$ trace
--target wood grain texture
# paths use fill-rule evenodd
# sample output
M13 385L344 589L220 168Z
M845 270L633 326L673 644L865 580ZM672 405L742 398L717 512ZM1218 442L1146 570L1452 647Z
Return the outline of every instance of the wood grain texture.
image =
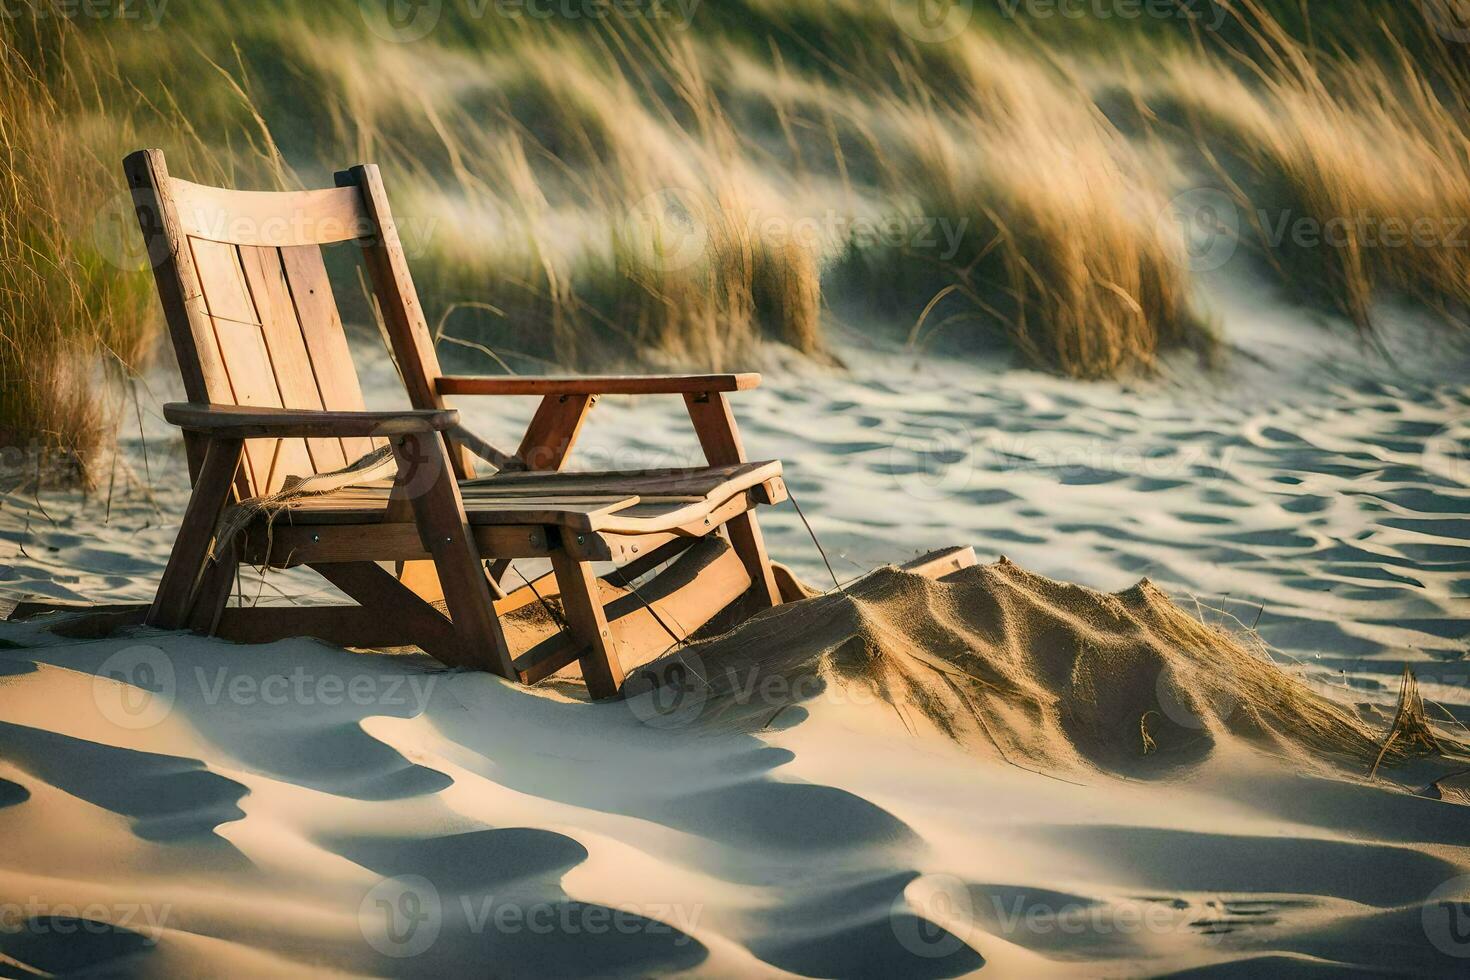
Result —
M731 465L745 461L745 451L736 421L728 400L722 392L684 395L687 409L708 462L712 465ZM750 575L757 603L762 607L779 605L782 600L758 522L753 512L745 512L731 519L726 526L726 533Z
M303 526L278 521L268 532L264 524L254 525L247 530L243 548L244 561L281 568L337 562L372 561L420 561L432 559L414 523L364 525L350 524ZM509 525L472 527L475 551L485 557L535 558L548 556L550 549L546 528ZM610 553L604 543L602 553L592 560L608 560ZM589 536L588 547L592 549L603 539Z
M373 436L384 437L414 432L442 431L458 423L458 413L452 410L412 410L368 412L309 410L222 404L169 403L163 406L164 417L169 422L187 430L248 439L291 437Z
M603 699L615 696L622 686L624 676L599 596L599 587L590 563L576 560L559 548L550 556L562 598L562 606L568 630L581 650L580 660L589 695L594 699Z
M582 394L551 394L543 398L529 424L516 454L519 463L527 470L539 472L558 471L563 467L596 400L595 396Z
M241 463L243 444L239 439L221 438L209 443L166 567L146 620L148 625L167 630L179 629L184 626L193 607L194 596L205 569L206 559L220 515L235 493L236 475Z
M726 392L752 389L760 385L761 375L753 373L706 375L647 375L543 377L523 376L439 376L436 383L437 391L443 395L517 395L680 394L690 392Z
M286 280L279 249L241 245L239 251L246 282L254 299L271 370L282 406L291 409L325 409L318 382ZM339 438L317 437L283 443L281 456L300 465L302 450L307 454L308 472L295 472L298 476L341 469L348 461Z
M189 246L188 237L180 224L171 192L171 183L162 150L140 150L125 158L124 169L133 197L135 207L188 399L199 402L230 400L230 390ZM192 474L197 475L202 452L191 457Z
M418 409L441 409L446 405L436 386L441 372L433 340L421 305L378 167L374 165L360 165L334 175L339 186L358 188L371 223L372 233L359 239L371 284L411 404ZM462 480L474 476L473 456L451 440L449 450L455 475Z
M273 248L325 244L354 240L372 232L371 220L356 189L339 187L313 190L257 192L210 187L172 177L170 190L182 232L191 237L240 245Z
M355 367L320 248L313 246L284 247L278 252L324 409L359 412L366 407ZM346 437L340 440L344 457L350 462L385 444L385 440L366 437Z
M436 432L393 436L391 443L400 468L400 478L415 487L410 498L419 532L433 558L458 641L457 663L485 669L511 680L515 677L507 642L492 605L492 597L442 439Z

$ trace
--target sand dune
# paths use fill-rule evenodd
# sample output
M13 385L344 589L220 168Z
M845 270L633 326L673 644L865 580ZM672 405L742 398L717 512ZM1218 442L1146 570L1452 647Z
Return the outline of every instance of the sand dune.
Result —
M1356 709L1327 697L1272 661L1268 650L1243 633L1201 623L1148 581L1111 595L1037 576L1003 558L994 565L965 569L935 581L893 568L879 570L844 589L773 610L720 637L687 646L642 669L633 680L634 706L656 724L765 729L786 710L825 696L891 710L911 735L927 728L981 754L1057 772L1087 768L1138 777L1159 777L1205 760L1222 741L1239 740L1305 767L1320 766L1365 774L1382 757L1389 767L1421 756L1470 758L1451 734L1434 735L1417 709L1400 721L1401 737L1387 738L1394 716L1366 705Z
M1338 774L1305 774L1239 739L1191 765L1189 777L1140 782L1063 767L1041 776L933 732L908 735L883 701L817 696L756 734L653 723L637 701L592 706L552 691L524 692L489 676L438 671L420 657L349 654L304 640L248 649L178 636L137 636L77 644L54 641L38 625L8 628L10 679L0 690L9 805L0 812L9 839L33 844L6 854L3 894L33 897L48 914L117 922L123 928L48 947L43 929L0 935L4 955L42 967L108 963L126 971L253 972L326 965L351 972L432 975L476 961L512 976L550 972L953 976L989 964L1008 971L1129 974L1222 963L1257 969L1262 957L1448 972L1456 965L1426 940L1421 922L1467 867L1463 809ZM140 664L171 680L140 699ZM372 696L336 704L336 683ZM276 677L302 691L277 705ZM231 695L213 683L218 669L229 671Z
M1449 744L1465 717L1470 481L1463 454L1467 359L1454 349L1398 358L1392 372L1338 334L1274 330L1272 307L1233 310L1234 334L1258 353L1212 383L1181 373L1142 386L1082 386L1034 374L851 352L851 375L786 375L741 401L748 445L789 461L788 478L846 587L684 651L684 696L664 684L618 704L586 705L568 684L524 690L415 657L344 652L307 639L254 648L144 631L86 641L59 636L45 619L0 627L0 972L456 975L469 965L498 974L895 976L1240 974L1337 975L1350 969L1462 976L1470 864L1468 812L1429 788L1449 767L1404 741L1375 780L1366 779L1409 664ZM146 402L147 469L136 439L111 499L26 490L0 498L0 592L105 601L146 598L165 558L184 491L178 448ZM585 433L583 466L669 465L695 456L676 405L608 399ZM1013 559L934 584L880 568L925 549L960 542ZM830 584L825 567L793 511L775 511L765 523L774 552L811 582ZM268 602L327 598L307 574L244 583ZM505 442L522 420L467 401L467 420ZM1271 654L1229 638L1255 623Z

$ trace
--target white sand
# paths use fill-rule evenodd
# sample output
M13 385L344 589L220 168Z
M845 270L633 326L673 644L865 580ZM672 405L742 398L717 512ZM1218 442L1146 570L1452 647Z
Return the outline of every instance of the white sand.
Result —
M650 716L645 701L589 706L555 689L521 690L484 675L442 673L424 658L351 654L305 639L256 648L147 632L84 643L59 639L38 622L0 625L0 928L0 973L102 967L127 974L254 975L303 971L411 975L647 974L950 976L988 967L998 975L1144 975L1190 969L1335 975L1347 967L1462 976L1470 958L1470 902L1470 862L1470 820L1462 807L1412 795L1417 770L1371 786L1340 769L1309 771L1226 737L1205 757L1146 780L1078 767L1037 774L904 723L888 705L830 689L753 732L714 733L678 714ZM1470 359L1452 347L1408 355L1413 323L1388 336L1401 353L1394 368L1317 328L1279 329L1270 305L1226 304L1232 335L1262 360L1237 355L1229 376L1205 385L1189 370L1131 389L870 352L851 354L852 375L782 374L738 404L752 453L787 460L789 481L844 579L941 544L968 543L1052 577L1116 591L1144 578L1253 623L1316 690L1340 701L1392 702L1404 662L1416 667L1425 693L1462 719L1470 714L1470 462L1464 458ZM121 480L110 506L65 494L14 494L0 501L0 592L107 601L148 599L184 501L179 453L145 394L153 500ZM583 466L648 466L695 460L676 399L600 404L579 455ZM774 553L818 584L827 574L792 510L763 518ZM509 420L465 399L470 424L507 444L530 406ZM272 575L262 595L315 593L311 576ZM158 400L175 397L163 375L151 383ZM107 933L76 920L117 922Z

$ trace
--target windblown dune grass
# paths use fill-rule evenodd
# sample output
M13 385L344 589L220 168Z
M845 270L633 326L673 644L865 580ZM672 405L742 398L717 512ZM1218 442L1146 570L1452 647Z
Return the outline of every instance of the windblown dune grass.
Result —
M131 215L117 196L121 182L112 180L113 164L103 158L123 141L128 128L91 98L98 66L85 57L64 27L45 38L19 36L27 27L48 32L45 22L33 23L0 17L0 446L27 451L22 472L5 472L6 479L86 474L86 462L103 443L116 417L118 391L98 386L100 374L134 371L145 359L155 335L155 302L147 275L125 265L137 255L126 247L114 223ZM25 49L51 52L47 59L21 55ZM7 458L7 471L19 458Z
M4 23L6 210L7 374L28 379L0 402L5 441L89 448L107 426L74 396L103 361L136 367L158 334L146 279L90 257L85 219L114 186L117 157L143 143L167 146L180 176L258 187L329 184L334 169L368 159L384 167L429 320L475 370L667 366L716 368L758 364L773 341L827 359L831 325L878 325L917 344L1008 345L1029 365L1087 379L1150 371L1172 349L1211 353L1215 335L1179 229L1166 218L1184 172L1216 161L1247 215L1308 219L1349 236L1342 247L1300 247L1292 235L1264 250L1303 297L1367 325L1381 296L1396 293L1451 317L1464 316L1469 249L1416 244L1415 220L1450 223L1470 212L1466 74L1419 36L1353 47L1346 14L1314 26L1280 4L1232 3L1223 43L1188 42L1197 19L1131 31L1089 20L1070 35L983 4L958 36L929 43L908 6L754 0L695 13L690 23L622 16L595 23L471 14L448 3L434 32L397 44L354 9L279 0L227 18L208 7L169 8L155 29L20 16ZM1098 107L1121 90L1146 114L1175 115L1186 124L1143 139ZM1408 246L1375 248L1362 240L1360 214L1377 235L1407 220ZM338 289L355 323L370 323L373 311L351 289Z
M1315 305L1338 310L1364 330L1371 329L1375 304L1388 294L1407 299L1463 326L1470 324L1470 81L1462 56L1430 29L1401 17L1387 23L1362 23L1366 41L1382 48L1383 56L1366 60L1309 44L1291 34L1255 0L1238 0L1238 19L1255 59L1216 60L1194 50L1173 55L1164 66L1161 103L1183 110L1189 128L1205 146L1216 178L1238 198L1244 236L1255 243L1290 290Z
M884 189L890 199L907 200L917 221L934 215L964 232L950 255L908 243L897 248L856 250L847 259L858 269L853 288L911 325L911 343L958 334L1003 335L1032 364L1082 378L1102 378L1153 367L1160 353L1185 346L1206 353L1214 340L1205 319L1195 308L1178 227L1158 219L1167 209L1167 194L1146 151L1129 143L1101 114L1076 79L991 43L974 42L965 47L968 80L957 99L892 101L889 112L901 137L895 158L887 161Z

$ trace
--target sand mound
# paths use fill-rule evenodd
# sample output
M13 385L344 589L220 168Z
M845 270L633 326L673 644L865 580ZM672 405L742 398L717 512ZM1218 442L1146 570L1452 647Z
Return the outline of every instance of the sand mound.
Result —
M771 724L793 705L829 696L897 713L911 732L925 728L1010 761L1056 768L1093 768L1135 775L1165 772L1201 761L1223 744L1237 739L1305 763L1349 767L1365 774L1381 756L1388 765L1426 750L1421 739L1386 739L1389 718L1369 717L1322 694L1271 661L1263 647L1188 614L1147 580L1122 593L1107 594L1047 579L1005 560L934 581L887 567L840 591L780 607L722 636L691 645L648 666L630 678L630 696L647 699L649 720L759 729Z

